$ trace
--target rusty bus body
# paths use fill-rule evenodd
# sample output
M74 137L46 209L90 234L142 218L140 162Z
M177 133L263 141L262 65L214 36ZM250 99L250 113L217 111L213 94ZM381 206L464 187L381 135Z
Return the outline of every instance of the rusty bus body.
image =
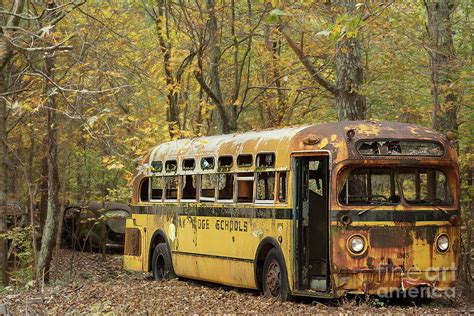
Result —
M234 286L262 290L267 286L275 286L274 277L287 278L288 294L325 297L339 297L348 293L381 294L425 286L445 291L453 287L460 248L459 207L459 174L455 149L446 137L424 127L400 123L368 121L334 123L173 141L156 146L144 161L144 169L139 172L134 180L132 206L135 213L126 223L124 267L131 270L153 271L153 250L161 243L165 244L171 257L172 270L176 275ZM232 194L225 199L206 199L199 186L206 186L203 174L231 174ZM163 192L153 200L150 195L153 177L176 177L176 192L169 196ZM273 179L273 192L266 201L257 200L260 180ZM266 257L273 248L283 259L279 271L266 267ZM245 181L254 180L252 200L240 200ZM196 178L196 197L185 196L185 182ZM215 159L215 166L205 170L202 160L208 157ZM237 163L242 155L251 155L251 163ZM165 163L176 161L176 169L166 170ZM229 157L227 166L220 166L221 157ZM192 159L196 160L194 169L184 165Z

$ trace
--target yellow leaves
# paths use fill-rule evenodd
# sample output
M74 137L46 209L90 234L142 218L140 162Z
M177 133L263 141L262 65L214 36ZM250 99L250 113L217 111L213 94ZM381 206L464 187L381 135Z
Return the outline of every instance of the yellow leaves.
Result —
M105 165L106 169L109 170L121 170L125 167L123 163L116 158L118 157L110 156L106 156L102 157L102 164Z

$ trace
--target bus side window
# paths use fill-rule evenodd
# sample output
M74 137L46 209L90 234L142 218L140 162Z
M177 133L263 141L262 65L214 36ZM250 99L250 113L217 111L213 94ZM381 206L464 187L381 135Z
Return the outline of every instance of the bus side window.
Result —
M225 173L221 173L223 174L218 174L217 182L218 190L218 200L222 201L231 202L233 201L234 181L234 176L233 174Z
M274 203L275 181L275 172L257 172L257 177L256 200L268 203L269 202Z
M178 184L178 176L167 176L169 177L165 177L165 199L168 200L176 200L177 198Z
M141 202L145 202L149 201L149 177L144 177L146 178L143 178L140 184L140 190L139 188L140 194L140 200Z
M151 200L156 200L160 201L162 200L164 185L164 178L160 176L153 176L151 179Z
M240 173L242 174L237 174L237 202L246 203L252 203L253 201L253 192L254 174L252 173Z
M181 199L184 200L196 201L197 183L197 176L195 175L184 175L182 178L182 194Z
M215 201L216 182L216 174L202 174L201 177L201 191L200 200L211 202Z
M286 203L287 201L287 172L279 172L278 175L278 201L282 203Z

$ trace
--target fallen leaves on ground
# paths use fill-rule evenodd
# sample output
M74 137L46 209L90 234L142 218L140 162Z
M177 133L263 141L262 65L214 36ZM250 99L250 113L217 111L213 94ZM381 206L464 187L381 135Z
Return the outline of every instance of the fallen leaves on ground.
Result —
M428 313L433 314L456 314L463 310L467 312L470 308L463 302L435 302L421 306L385 305L381 307L375 307L370 304L348 300L344 303L327 300L298 300L294 302L280 302L262 297L255 291L225 287L209 283L187 280L174 280L158 282L152 280L149 274L124 271L122 267L122 257L118 255L84 253L68 250L61 250L56 255L53 263L51 284L41 289L25 289L5 291L0 296L0 304L5 304L11 314L30 313L78 313L142 313L146 312L161 313L321 313L353 314L355 313L414 314Z

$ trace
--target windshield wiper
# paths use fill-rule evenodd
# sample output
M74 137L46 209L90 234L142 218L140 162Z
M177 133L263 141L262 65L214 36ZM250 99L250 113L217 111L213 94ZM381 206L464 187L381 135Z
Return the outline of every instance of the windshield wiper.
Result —
M446 214L448 214L448 211L445 210L439 207L435 206L433 206L436 210L441 211L442 211Z
M359 216L362 215L368 211L372 210L378 207L379 206L381 205L376 205L370 208L359 212L358 213Z

